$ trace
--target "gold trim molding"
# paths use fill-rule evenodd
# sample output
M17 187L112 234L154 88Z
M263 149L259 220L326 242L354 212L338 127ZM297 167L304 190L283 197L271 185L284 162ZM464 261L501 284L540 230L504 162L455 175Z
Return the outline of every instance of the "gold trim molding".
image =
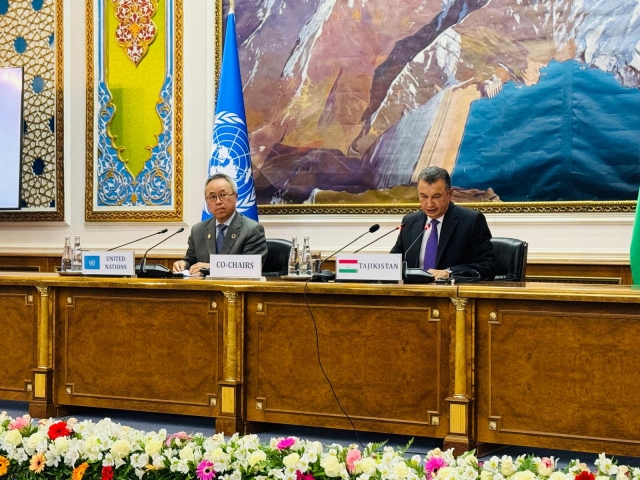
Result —
M569 202L560 201L556 202L483 202L461 203L462 206L472 208L485 213L596 213L608 213L635 212L636 201L599 201ZM403 204L345 204L261 205L258 209L260 215L296 214L405 214L412 213L419 209L419 203L407 203Z
M170 210L144 211L131 211L127 210L100 212L93 210L94 162L95 83L94 44L95 35L94 26L94 0L86 0L86 86L86 181L85 220L89 222L109 221L114 222L178 222L183 220L183 45L183 0L173 0L175 8L174 26L175 30L174 36L175 40L174 51L175 60L174 85L174 143L172 147L174 155L174 193L175 199L174 208Z

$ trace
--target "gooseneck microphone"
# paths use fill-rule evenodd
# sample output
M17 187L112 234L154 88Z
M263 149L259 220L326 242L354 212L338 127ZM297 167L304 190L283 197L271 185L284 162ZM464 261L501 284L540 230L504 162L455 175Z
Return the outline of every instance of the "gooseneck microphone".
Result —
M157 232L137 239L118 246L109 249L106 251L111 251L122 247L142 240L150 237L153 236L166 233L169 230L167 229L166 228L162 230Z
M371 242L360 248L354 252L352 253L357 253L362 250L373 244L377 242L388 235L394 232L394 231L401 230L404 225L405 224L400 224L394 228Z
M320 262L319 269L325 261L331 258L345 249L367 234L376 232L380 228L379 224L375 224L370 227L368 231L360 235L352 241L345 245L337 251L333 253ZM335 274L327 270L312 274L311 281L322 281L324 282L335 279Z
M422 231L405 251L403 257L403 279L405 283L411 283L426 284L435 282L435 277L427 271L419 267L417 268L408 268L406 260L409 251L418 241L430 227L430 223L428 221ZM420 264L420 258L417 263Z
M169 278L173 276L173 274L166 266L159 264L146 264L146 258L148 253L154 248L163 243L172 237L184 231L184 227L181 227L176 231L148 249L141 260L139 266L136 270L137 276L143 278Z
M405 251L403 257L403 261L406 261L407 255L410 249L421 239L425 232L429 229L431 223L427 222L423 230L422 231Z

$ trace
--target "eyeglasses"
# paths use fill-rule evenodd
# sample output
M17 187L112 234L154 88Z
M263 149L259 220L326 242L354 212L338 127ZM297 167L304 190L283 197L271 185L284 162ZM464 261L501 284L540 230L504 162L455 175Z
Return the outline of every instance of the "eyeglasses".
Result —
M228 194L226 193L222 193L219 195L212 194L206 197L205 198L206 201L211 203L215 203L219 198L222 202L226 201L227 198L231 197L237 193Z

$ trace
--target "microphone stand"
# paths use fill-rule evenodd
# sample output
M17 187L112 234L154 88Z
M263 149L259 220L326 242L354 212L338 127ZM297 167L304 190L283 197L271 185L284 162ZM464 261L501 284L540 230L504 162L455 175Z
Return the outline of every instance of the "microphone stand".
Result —
M106 251L111 251L122 247L142 240L150 237L153 236L166 233L168 231L166 228L162 230L157 232L140 238L126 243L109 249Z
M175 235L184 231L184 227L182 227L170 235L148 249L143 256L140 262L139 269L137 276L141 278L153 277L154 278L169 278L173 276L172 272L168 269L162 265L158 264L152 264L149 270L147 270L146 259L148 253L154 248L163 243Z
M403 224L397 226L393 229L382 235L371 242L360 248L354 252L352 253L357 253L367 247L377 242L383 238L397 230L401 229L403 225Z
M323 265L325 261L331 258L342 251L349 246L354 243L365 235L369 233L374 233L380 228L379 224L375 224L370 227L368 231L362 234L355 239L327 257L320 263L319 268ZM326 282L335 279L335 273L328 271L323 271L313 274L310 280L313 281L319 281Z

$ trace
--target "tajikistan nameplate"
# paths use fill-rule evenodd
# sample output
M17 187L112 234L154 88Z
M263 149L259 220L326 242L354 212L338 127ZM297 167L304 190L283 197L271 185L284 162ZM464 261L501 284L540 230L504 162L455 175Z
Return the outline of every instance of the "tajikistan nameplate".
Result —
M338 254L336 261L336 280L342 280L383 281L400 281L402 278L402 258L401 254Z

